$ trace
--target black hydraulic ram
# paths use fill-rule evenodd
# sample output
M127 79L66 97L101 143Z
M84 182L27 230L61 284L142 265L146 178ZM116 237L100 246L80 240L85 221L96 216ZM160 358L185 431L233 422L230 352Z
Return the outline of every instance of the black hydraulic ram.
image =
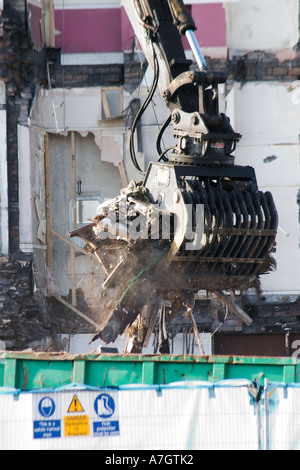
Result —
M197 30L193 19L187 10L182 0L168 0L171 9L174 15L176 24L181 35L185 35L189 43L192 50L197 63L200 70L205 70L207 66L206 62L195 37L194 31Z

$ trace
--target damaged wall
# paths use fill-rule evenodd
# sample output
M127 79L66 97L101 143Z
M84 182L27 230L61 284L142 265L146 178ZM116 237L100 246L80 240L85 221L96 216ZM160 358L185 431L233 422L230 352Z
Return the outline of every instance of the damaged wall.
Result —
M33 216L32 231L37 284L38 288L45 295L57 295L67 298L72 286L85 293L87 302L91 307L95 301L95 277L100 284L104 274L97 263L93 263L91 259L76 251L74 261L69 246L63 238L59 238L56 234L65 238L74 227L73 210L73 198L76 199L76 217L75 226L80 226L89 222L88 219L94 216L97 208L105 199L113 197L120 192L121 186L127 186L129 177L135 178L136 174L129 162L124 162L124 153L126 133L124 119L121 114L123 110L123 96L120 87L92 87L88 88L53 89L48 91L39 88L30 113L31 155L31 162L30 166L32 199L30 203ZM51 199L51 219L47 223L56 233L51 238L51 269L45 269L47 244L46 228L46 213L42 209L45 205L45 183L43 176L47 170L44 163L46 150L43 144L46 132L48 136L49 156L49 192ZM71 279L75 264L76 278ZM74 145L71 140L71 133L75 136ZM83 243L78 239L76 243L83 247ZM42 225L44 239L40 236ZM37 211L37 202L40 207Z
M80 206L85 199L91 201L95 198L94 207L90 207L90 217L94 217L97 206L106 198L113 197L120 192L120 176L117 168L113 164L102 162L100 151L94 140L94 136L90 133L86 138L76 134L76 181L80 180L80 196L77 191L77 224L88 223L88 220L78 220ZM57 232L65 236L73 229L72 212L72 171L71 142L70 135L66 137L50 135L50 160L51 194L52 227ZM61 295L68 296L71 286L70 247L61 240L54 238L53 243L53 263L52 276ZM94 288L94 275L97 276L97 282L101 283L101 273L104 282L104 273L99 270L89 258L77 252L76 259L76 286L85 290ZM87 292L87 297L92 296L93 292Z
M275 1L271 0L244 0L234 3L225 3L227 27L227 45L230 50L274 50L291 49L299 42L299 0L293 0Z
M27 291L15 297L20 306L31 297L32 321L39 321L37 316L42 313L52 312L55 318L55 312L63 310L63 318L68 317L68 311L57 304L53 307L45 304L45 299L33 294L33 288L38 282L38 277L41 272L40 283L44 282L43 293L47 290L45 280L48 276L46 265L45 240L45 188L44 145L45 131L36 129L28 130L28 119L37 86L42 88L50 84L54 86L58 84L65 85L97 85L101 82L106 85L121 85L123 78L123 67L119 65L92 66L83 69L79 67L62 68L59 63L59 51L35 46L32 36L28 35L26 4L23 0L17 0L13 2L5 2L1 18L0 39L1 58L0 63L0 79L1 87L0 134L1 156L0 168L2 181L1 186L1 235L2 253L8 254L15 259L23 257L19 250L36 254L34 270L30 261L28 268L34 275L27 277ZM7 323L11 337L7 344L10 349L19 349L32 342L25 334L24 342L17 340L12 321ZM4 271L7 266L10 282L10 287L14 288L15 278L9 273L9 261L0 267ZM11 307L10 315L15 315L16 322L21 309L16 308L16 304L8 303ZM80 328L75 315L70 315L77 332ZM0 317L5 319L6 311L0 309ZM35 339L40 340L38 328ZM8 169L6 169L6 141ZM85 112L85 116L89 115L89 107ZM72 330L72 324L68 324L68 330ZM50 76L55 72L55 80ZM60 321L55 319L57 325ZM26 323L24 318L23 328ZM49 334L45 331L44 336Z
M32 292L32 276L31 259L24 257L23 261L15 261L11 259L0 257L0 338L7 349L16 350L28 349L30 346L36 350L55 350L58 346L55 342L56 331L51 321L49 316L42 314L38 308Z

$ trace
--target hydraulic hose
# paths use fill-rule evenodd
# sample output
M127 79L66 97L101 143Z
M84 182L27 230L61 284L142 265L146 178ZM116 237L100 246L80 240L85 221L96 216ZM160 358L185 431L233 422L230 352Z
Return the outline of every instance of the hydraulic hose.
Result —
M152 44L154 64L154 78L151 89L149 93L147 98L139 110L136 116L132 125L130 137L129 148L131 159L135 167L141 174L146 174L141 169L137 161L136 156L134 144L134 136L137 125L143 114L149 105L152 99L158 84L159 76L159 65L155 51Z
M161 157L161 156L163 152L161 146L161 142L162 136L164 132L170 123L171 121L171 114L170 114L164 123L158 135L156 145L158 154L164 161L168 161L166 157Z

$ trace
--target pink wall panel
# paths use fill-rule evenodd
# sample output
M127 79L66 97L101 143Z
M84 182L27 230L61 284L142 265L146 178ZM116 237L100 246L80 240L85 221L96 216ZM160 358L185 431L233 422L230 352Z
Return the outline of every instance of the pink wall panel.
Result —
M226 23L225 10L221 2L216 4L208 4L192 5L192 15L197 27L196 36L200 47L219 47L226 46Z
M105 52L117 52L121 50L121 9L88 9L86 10L55 10L55 29L62 33L56 36L55 43L56 47L61 47L63 53Z
M123 6L121 9L121 39L122 51L129 50L131 49L133 43L134 35L134 31L128 18L125 10Z

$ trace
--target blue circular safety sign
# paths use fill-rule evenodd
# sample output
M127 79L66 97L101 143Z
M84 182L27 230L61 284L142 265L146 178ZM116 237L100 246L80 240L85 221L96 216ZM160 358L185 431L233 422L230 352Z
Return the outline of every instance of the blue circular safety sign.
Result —
M115 403L113 399L110 395L104 393L99 395L96 399L94 403L94 408L96 413L100 418L104 418L108 419L109 418L114 414L115 410Z
M55 404L51 397L44 397L39 403L38 408L39 412L44 418L48 418L52 416L54 414L55 410Z

